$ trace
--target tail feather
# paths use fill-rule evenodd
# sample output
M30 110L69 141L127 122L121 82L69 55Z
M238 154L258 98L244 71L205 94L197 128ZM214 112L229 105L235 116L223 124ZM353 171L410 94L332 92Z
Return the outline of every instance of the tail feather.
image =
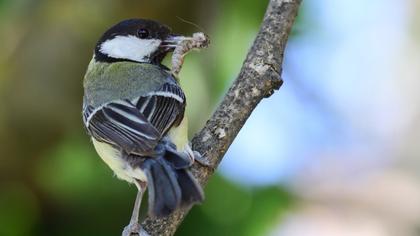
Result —
M166 216L173 212L180 205L181 197L181 191L177 181L176 175L170 166L167 164L160 158L159 160L153 159L148 160L149 164L145 171L147 176L148 181L149 201L149 214L155 216L159 217Z
M177 170L177 178L179 186L180 186L182 199L181 200L181 206L184 207L189 206L192 204L202 202L204 199L204 194L202 189L190 172L186 169L180 169L182 170Z
M158 217L166 216L170 214L179 207L185 207L203 201L204 195L201 187L192 175L187 168L180 168L184 165L186 166L185 158L172 152L167 156L147 159L144 164L144 169L147 176L149 196L149 214Z

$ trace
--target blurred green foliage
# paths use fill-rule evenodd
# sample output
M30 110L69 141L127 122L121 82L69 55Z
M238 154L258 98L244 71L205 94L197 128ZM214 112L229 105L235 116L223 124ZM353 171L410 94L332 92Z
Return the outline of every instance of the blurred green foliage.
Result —
M240 0L221 1L165 0L152 1L72 0L63 1L43 0L0 0L0 98L2 102L0 109L0 140L2 153L0 160L0 236L40 235L118 235L129 220L136 189L116 179L108 168L98 157L85 133L81 123L82 79L96 40L106 28L122 19L136 17L157 19L171 26L175 31L187 34L201 30L178 19L177 16L196 23L211 35L212 44L210 48L198 54L189 55L181 75L183 85L189 99L187 112L191 118L191 135L200 128L211 113L213 108L239 70L248 49L257 31L268 1ZM293 198L279 187L251 188L236 185L219 176L215 176L206 188L206 200L204 204L193 209L179 230L178 235L219 235L264 235L271 226L278 221L284 211L293 204Z
M241 235L245 236L266 235L271 227L278 223L286 209L290 208L294 201L292 196L278 187L253 188L253 189L242 187L228 181L220 176L216 175L211 179L206 188L206 200L202 206L193 209L179 229L177 235L195 235L197 231L202 235Z

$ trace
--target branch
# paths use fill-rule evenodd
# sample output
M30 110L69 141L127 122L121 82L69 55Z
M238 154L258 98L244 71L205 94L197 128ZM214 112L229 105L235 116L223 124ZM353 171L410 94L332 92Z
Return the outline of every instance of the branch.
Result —
M276 90L280 88L282 81L280 77L282 69L283 54L288 37L299 7L301 0L270 0L264 19L259 32L249 52L237 78L233 83L223 100L213 115L207 122L205 126L192 140L193 149L201 153L205 159L211 163L211 167L204 167L197 163L193 165L192 172L201 184L204 186L220 162L229 147L254 109L262 99L270 96ZM142 225L147 232L151 235L173 235L179 225L190 209L184 209L178 211L166 218L157 219L155 218L146 218Z

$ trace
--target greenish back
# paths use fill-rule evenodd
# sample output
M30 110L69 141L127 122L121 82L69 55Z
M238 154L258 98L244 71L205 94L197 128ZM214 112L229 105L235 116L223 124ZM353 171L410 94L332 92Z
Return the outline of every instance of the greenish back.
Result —
M107 63L97 62L93 59L90 63L84 79L85 102L89 105L96 107L108 102L121 99L132 99L141 96L158 89L165 83L177 83L171 75L160 67L159 66L145 63L125 62Z

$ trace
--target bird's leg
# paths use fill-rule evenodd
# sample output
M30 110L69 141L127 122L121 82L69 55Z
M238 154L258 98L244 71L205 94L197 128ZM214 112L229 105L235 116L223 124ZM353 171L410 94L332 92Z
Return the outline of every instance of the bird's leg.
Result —
M149 234L145 231L144 231L139 222L139 214L141 203L142 198L146 188L146 182L138 181L136 184L138 188L138 192L136 198L132 214L129 224L125 227L123 231L122 236L149 236Z

